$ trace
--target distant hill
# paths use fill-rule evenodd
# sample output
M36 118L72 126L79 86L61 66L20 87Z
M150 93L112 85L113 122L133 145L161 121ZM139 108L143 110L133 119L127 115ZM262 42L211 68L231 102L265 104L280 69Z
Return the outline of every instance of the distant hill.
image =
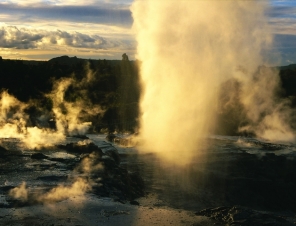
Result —
M284 66L280 66L279 69L282 70L296 70L296 64L289 64L291 65Z
M50 59L48 62L51 63L57 63L65 65L72 65L76 64L80 62L86 61L87 60L77 58L76 56L72 57L70 57L65 55L63 56L62 56Z
M56 57L49 60L47 61L50 63L58 63L63 65L67 65L71 66L76 64L79 63L88 62L86 61L95 63L99 61L106 61L111 65L116 65L120 64L121 60L113 60L97 59L99 60L93 59L89 59L77 58L76 56L72 57L70 57L66 55L58 57Z

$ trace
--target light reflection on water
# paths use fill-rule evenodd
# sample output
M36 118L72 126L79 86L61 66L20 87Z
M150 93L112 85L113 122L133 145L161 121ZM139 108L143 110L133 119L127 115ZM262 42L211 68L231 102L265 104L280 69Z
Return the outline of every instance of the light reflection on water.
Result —
M267 153L272 153L276 155L285 155L292 156L296 155L296 145L293 143L277 143L270 141L248 137L232 136L225 136L215 135L209 137L212 144L217 147L215 149L220 152L222 151L231 152L240 152L242 151L250 154L254 154L259 156L263 156Z

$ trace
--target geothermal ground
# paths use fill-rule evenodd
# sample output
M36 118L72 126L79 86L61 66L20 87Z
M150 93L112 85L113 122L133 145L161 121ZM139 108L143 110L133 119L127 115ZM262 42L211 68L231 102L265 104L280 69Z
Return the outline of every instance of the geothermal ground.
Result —
M127 140L119 136L109 137L109 141L105 140L106 135L91 135L84 137L68 138L65 142L53 147L36 150L26 150L17 139L2 139L0 157L0 225L295 225L296 177L296 147L291 144L275 144L248 138L214 136L204 139L200 152L193 156L191 163L181 166L175 163L166 163L155 154L138 152L136 148L120 146L110 141L125 144ZM179 157L182 158L182 150Z

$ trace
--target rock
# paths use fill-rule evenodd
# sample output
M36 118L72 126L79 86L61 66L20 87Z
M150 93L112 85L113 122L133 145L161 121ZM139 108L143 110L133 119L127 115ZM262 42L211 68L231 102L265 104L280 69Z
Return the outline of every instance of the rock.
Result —
M135 172L129 172L124 168L120 166L120 157L117 150L108 150L104 154L102 150L92 143L84 143L84 140L82 144L81 142L76 143L72 143L65 145L59 145L58 148L64 149L77 155L78 154L80 155L80 159L78 165L72 167L81 172L84 172L83 164L81 164L85 158L89 158L91 162L90 164L94 166L103 165L104 168L92 169L91 174L88 175L94 183L92 187L93 192L99 196L110 197L121 200L123 203L125 199L126 200L132 200L140 197L145 194L144 189L144 182L139 173ZM74 162L73 160L70 161ZM96 179L101 178L98 180Z
M80 160L78 165L74 166L78 171L83 172L84 170L82 164L85 158L89 158L91 160L91 164L95 166L98 165L103 165L103 168L99 168L98 170L93 170L89 176L93 182L92 191L97 195L107 197L111 197L117 200L121 200L123 202L126 200L132 200L140 197L145 194L144 189L144 182L142 178L139 173L135 172L129 172L124 168L119 165L121 160L117 150L107 150L105 153L93 143L82 141L77 143L72 143L65 145L59 145L58 147L72 153L80 155ZM96 179L100 178L100 180Z
M98 195L102 196L113 197L114 199L118 199L122 201L127 200L132 200L144 196L145 192L144 191L143 180L138 173L131 173L117 165L113 159L108 156L103 156L102 161L104 164L103 172L98 176L102 179L98 182L103 186L93 188L93 191Z
M257 211L249 208L234 206L232 207L223 207L213 208L202 210L196 213L196 215L201 216L206 216L220 223L228 225L238 225L242 226L257 225L278 225L287 226L294 225L282 217L276 215L272 213Z
M114 143L118 145L129 147L131 146L135 146L136 142L137 143L134 138L134 135L136 134L130 135L125 135L113 134L109 134L106 138L107 141Z
M106 140L110 142L114 142L114 140L117 136L114 134L109 134L106 136Z
M7 153L9 151L1 146L0 147L0 158L6 158L7 157Z
M36 180L49 181L47 182L57 181L59 182L66 181L68 177L66 176L62 176L51 175L47 176L40 176L36 178Z
M90 139L85 135L74 135L72 136L71 137L82 139Z
M125 204L126 202L118 198L117 198L112 201L117 202L118 202L122 204Z
M116 168L118 167L118 165L114 160L112 157L108 156L105 155L104 157L103 155L102 162L104 166L105 170L112 171Z
M93 152L98 153L101 157L103 154L102 150L93 143L82 143L82 144L78 142L79 143L71 143L64 145L58 145L57 147L62 149L67 150L67 152L79 154L89 154Z
M130 202L131 205L135 205L139 206L140 205L139 202L138 202L134 200L132 201L130 201Z
M4 153L0 152L0 160L2 158L3 159L7 157Z
M112 158L115 162L118 166L119 165L121 160L119 154L117 150L109 150L105 152L105 154Z
M49 158L45 155L41 153L35 153L37 154L32 154L31 157L31 159L38 159L39 160L43 159L47 159Z

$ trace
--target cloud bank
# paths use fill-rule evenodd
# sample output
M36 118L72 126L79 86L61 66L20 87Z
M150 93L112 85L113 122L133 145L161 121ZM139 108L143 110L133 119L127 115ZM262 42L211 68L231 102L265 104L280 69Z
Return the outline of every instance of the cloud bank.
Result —
M132 19L130 10L124 5L116 4L91 4L87 5L84 1L84 5L65 5L41 4L27 4L5 3L5 4L0 2L0 14L11 15L12 19L15 17L24 22L29 22L33 20L44 19L55 21L58 20L69 21L83 23L96 23L112 25L117 26L125 26L130 27L132 23Z
M83 58L102 57L109 59L120 59L123 52L129 53L130 59L134 59L135 50L136 44L135 39L130 29L132 25L133 21L129 7L134 0L87 0L83 1L73 0L24 0L20 1L16 0L0 0L0 26L14 26L19 29L23 27L31 30L29 39L15 39L1 40L0 55L9 58L38 59L47 59L61 55L67 51L68 55L76 55ZM266 55L270 55L272 59L277 58L276 53L280 53L282 59L280 64L288 64L295 61L296 56L295 52L296 44L291 45L291 42L286 43L287 39L292 40L296 43L296 5L295 1L277 0L269 1L270 7L268 14L269 22L273 27L275 34L277 44L274 49L268 50ZM53 38L57 44L45 42L46 37ZM171 0L172 4L178 4L178 0ZM87 39L86 44L81 44L81 40ZM57 29L64 34L57 34ZM47 50L48 52L42 52L39 50ZM82 52L82 47L87 49ZM34 28L35 30L34 34L31 33ZM34 51L23 51L30 49ZM42 48L39 44L45 45ZM23 30L22 33L28 33ZM58 35L59 39L55 39Z
M129 39L110 37L105 37L95 34L89 34L78 32L70 32L63 30L49 30L29 28L13 26L2 26L0 29L0 47L1 55L5 57L7 53L8 58L13 58L17 55L20 59L23 51L36 51L35 55L38 55L38 51L49 51L53 53L53 57L64 54L65 52L76 55L90 53L99 55L101 51L106 55L113 55L120 52L119 57L124 52L134 51L135 45L135 41ZM15 53L19 51L19 54Z
M295 59L296 59L296 19L296 3L293 1L287 1L281 0L283 1L272 1L272 5L269 12L268 11L269 22L273 29L275 37L275 49L270 52L277 51L281 54L281 64L288 65L286 64L296 63Z
M126 52L131 56L135 51L135 42L130 29L132 22L131 12L129 11L130 0L117 1L111 0L88 0L84 1L68 0L63 1L57 0L24 0L20 1L10 0L0 0L0 55L4 58L45 60L65 54L72 55L83 58L92 58L121 59L122 53Z
M65 46L79 48L103 49L110 48L127 48L131 47L128 42L122 42L118 40L114 40L106 39L98 35L93 35L83 34L78 32L70 33L66 31L59 30L55 31L51 31L36 29L19 28L15 26L0 27L0 47L4 48L27 49L36 48L40 49L44 49L51 48L55 46Z

